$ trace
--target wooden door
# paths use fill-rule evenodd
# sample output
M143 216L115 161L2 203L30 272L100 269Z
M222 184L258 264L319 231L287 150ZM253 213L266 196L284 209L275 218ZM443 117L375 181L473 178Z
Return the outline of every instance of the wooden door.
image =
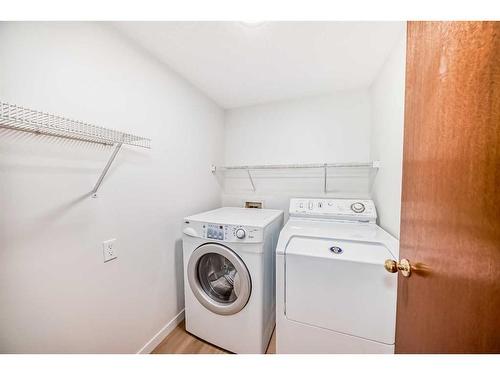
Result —
M396 340L396 353L500 353L500 22L408 22L402 206L400 258L409 258L415 270L408 279L399 274Z

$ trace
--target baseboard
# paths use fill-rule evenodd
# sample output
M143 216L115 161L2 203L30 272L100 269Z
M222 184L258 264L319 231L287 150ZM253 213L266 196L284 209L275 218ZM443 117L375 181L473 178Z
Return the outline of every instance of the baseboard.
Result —
M170 321L155 334L136 354L148 354L152 352L173 330L178 324L184 320L184 308Z

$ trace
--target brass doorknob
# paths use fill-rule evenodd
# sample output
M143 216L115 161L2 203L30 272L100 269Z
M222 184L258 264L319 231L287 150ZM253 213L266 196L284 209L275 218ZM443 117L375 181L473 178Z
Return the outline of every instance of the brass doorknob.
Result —
M411 265L409 260L407 259L402 259L398 262L395 261L391 259L387 259L384 264L384 267L387 271L391 273L395 273L399 270L404 277L410 277L411 273Z

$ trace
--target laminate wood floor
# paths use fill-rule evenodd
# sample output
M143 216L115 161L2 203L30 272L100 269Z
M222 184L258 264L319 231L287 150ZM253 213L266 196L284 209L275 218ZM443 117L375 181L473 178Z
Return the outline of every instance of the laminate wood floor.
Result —
M231 354L231 353L202 340L186 331L184 320L153 350L152 354ZM266 354L275 354L275 330L273 332Z

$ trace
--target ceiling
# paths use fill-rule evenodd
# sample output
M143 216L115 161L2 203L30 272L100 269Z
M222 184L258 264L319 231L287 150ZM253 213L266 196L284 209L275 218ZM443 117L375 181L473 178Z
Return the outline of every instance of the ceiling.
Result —
M404 31L405 24L401 22L267 22L255 23L233 22L113 22L114 26L200 89L223 108L232 108L285 99L323 94L335 91L368 87L373 81L389 54L397 39Z

